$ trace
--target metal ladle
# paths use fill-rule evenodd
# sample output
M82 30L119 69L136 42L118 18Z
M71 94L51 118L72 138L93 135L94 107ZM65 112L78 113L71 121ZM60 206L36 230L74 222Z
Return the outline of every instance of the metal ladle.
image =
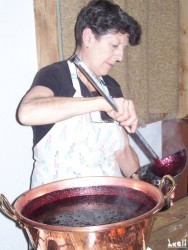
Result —
M152 171L156 172L159 167L160 169L160 173L162 173L163 174L161 169L163 169L167 166L169 170L171 165L174 170L174 163L180 161L178 162L182 161L178 169L181 169L185 167L185 165L187 157L185 149L176 153L175 155L171 155L162 160L160 160L158 156L138 130L136 130L135 133L128 133L145 154L150 161L153 162L151 169ZM117 108L114 100L106 90L100 80L99 81L96 77L87 67L75 53L70 59L70 61L74 63L79 69L87 78L91 83L107 101L116 112Z
M137 129L135 133L128 134L131 136L131 137L137 144L145 154L152 164L150 164L150 171L157 176L162 177L166 175L176 176L180 174L186 166L187 158L187 154L185 149L183 149L169 156L162 159L159 158L155 152L139 132Z

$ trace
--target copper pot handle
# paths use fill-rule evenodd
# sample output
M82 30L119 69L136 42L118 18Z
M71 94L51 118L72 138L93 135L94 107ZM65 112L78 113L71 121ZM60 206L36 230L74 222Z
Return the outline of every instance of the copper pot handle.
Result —
M21 228L25 228L24 222L23 224L20 220L19 221L15 213L14 207L10 204L7 198L2 194L0 194L0 208L3 213L10 218L18 223L18 224Z
M164 175L160 181L159 186L159 188L162 192L163 187L165 186L165 182L166 180L170 180L172 184L169 191L165 194L164 195L164 199L170 198L168 197L173 193L175 189L177 184L176 183L175 179L170 175L165 175L165 177Z

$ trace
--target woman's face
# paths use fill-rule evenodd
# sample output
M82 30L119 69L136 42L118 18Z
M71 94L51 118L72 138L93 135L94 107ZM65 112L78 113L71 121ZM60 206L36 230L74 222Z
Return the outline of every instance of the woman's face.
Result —
M86 48L85 53L87 60L86 58L86 63L87 65L94 74L98 76L103 76L108 74L109 72L113 67L115 63L119 61L119 62L122 61L125 49L129 43L129 39L128 34L117 33L115 34L109 34L98 37L96 38L93 34L93 36Z

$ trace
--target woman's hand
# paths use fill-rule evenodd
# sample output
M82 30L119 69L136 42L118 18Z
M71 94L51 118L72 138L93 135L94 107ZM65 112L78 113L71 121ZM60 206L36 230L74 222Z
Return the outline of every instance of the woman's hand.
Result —
M133 133L136 131L138 123L138 119L133 102L130 100L126 100L123 98L114 98L118 111L114 111L112 108L107 111L107 114L115 120L120 123L120 125L124 127L129 133Z
M170 196L170 206L173 206L174 205L174 201L173 200L175 197L175 192L173 192Z

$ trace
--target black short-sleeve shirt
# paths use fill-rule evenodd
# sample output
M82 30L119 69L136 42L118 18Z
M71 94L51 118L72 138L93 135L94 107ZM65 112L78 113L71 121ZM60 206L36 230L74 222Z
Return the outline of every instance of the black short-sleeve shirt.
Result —
M65 60L63 61L57 62L47 66L39 70L36 75L33 81L31 88L35 86L42 86L47 87L53 91L54 95L54 96L61 97L73 97L75 93L76 89L75 91L72 81L70 72L67 61ZM111 96L114 97L122 97L123 95L120 87L118 83L111 77L107 75L108 76L103 76L103 79L108 89ZM32 126L34 135L34 145L36 145L46 134L52 127L55 124L48 124L46 125L42 125ZM83 97L91 97L91 94L83 83L79 80L80 84L81 92ZM98 96L101 94L96 91L97 92L92 92L92 96ZM102 111L101 117L105 119L106 113Z

